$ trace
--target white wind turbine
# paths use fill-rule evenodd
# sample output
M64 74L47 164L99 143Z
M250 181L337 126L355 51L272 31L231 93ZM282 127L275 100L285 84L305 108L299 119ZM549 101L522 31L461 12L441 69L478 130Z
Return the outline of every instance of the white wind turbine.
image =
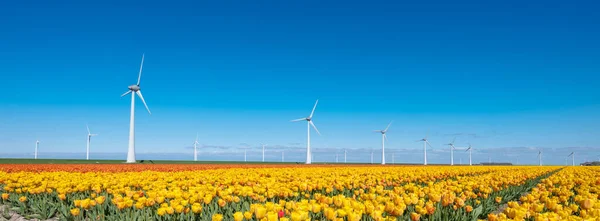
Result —
M138 80L136 84L128 86L129 90L125 93L120 96L122 97L126 95L131 94L131 101L130 120L129 143L127 157L127 163L136 163L135 150L135 129L134 125L135 111L135 95L137 94L147 110L150 115L151 113L143 97L141 92L140 83L142 71L144 60L144 56L143 54L138 76Z
M36 142L34 154L34 159L37 159L38 157L38 150L40 141L38 140L36 140Z
M370 159L371 164L373 164L373 151L371 148L371 152Z
M469 152L469 164L471 167L472 163L472 147L470 143L469 144L469 145L467 149L465 150Z
M284 152L282 149L281 156L281 162L284 162Z
M308 122L307 131L307 143L306 160L306 164L311 164L311 160L312 160L311 156L310 141L310 126L311 128L311 125L320 136L320 133L312 121L312 118L315 110L318 103L318 100L316 100L316 102L313 108L311 113L308 117L294 120L292 120L292 122L303 121L305 121L304 120Z
M344 163L347 163L347 149L344 149Z
M261 142L262 148L262 162L265 162L265 148L266 144L262 144Z
M542 166L542 151L540 150L539 149L538 154L539 166Z
M198 139L198 132L195 140L194 143L194 161L197 161L197 149L198 151L197 145L199 144Z
M382 134L382 159L381 164L384 165L385 165L385 142L387 139L387 137L386 133L389 128L391 125L393 121L388 124L388 126L383 130L375 130L375 132L378 132Z
M455 139L457 138L454 138L452 142L448 144L446 144L450 146L451 154L451 161L450 165L454 165L454 155L453 151L456 149L454 145Z
M569 155L568 156L568 157L572 157L572 166L574 166L574 152L573 152Z
M86 123L86 127L88 132L87 138L86 155L86 160L89 160L90 147L91 139L92 136L96 136L99 134L91 134L90 130L88 125Z
M335 156L335 162L338 163L339 162L338 159L338 153L336 153Z
M424 165L427 165L427 147L426 149L427 145L428 145L433 148L430 144L427 137L429 136L427 134L426 137L420 140L419 140L415 142L419 142L422 141L424 145Z

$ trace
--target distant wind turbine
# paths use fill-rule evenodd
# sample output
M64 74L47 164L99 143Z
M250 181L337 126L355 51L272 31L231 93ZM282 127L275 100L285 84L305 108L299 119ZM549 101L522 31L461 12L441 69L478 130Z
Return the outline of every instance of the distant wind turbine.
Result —
M38 140L36 140L36 144L34 154L34 159L37 159L38 157L38 150L40 141Z
M373 164L373 151L371 148L371 152L370 159L371 164Z
M284 162L284 152L282 149L281 156L281 162Z
M572 166L574 166L574 152L571 153L571 154L566 157L572 157Z
M88 132L87 138L86 155L86 160L89 160L90 147L91 139L92 136L96 136L99 134L91 134L90 130L88 125L86 123L86 127Z
M539 166L542 166L542 151L540 150L539 149L538 154Z
M387 137L386 133L387 131L391 125L393 121L388 124L388 126L383 130L375 130L375 132L378 132L382 134L382 159L381 164L384 165L385 163L385 141L387 141Z
M336 153L335 156L335 162L338 163L339 162L338 159L338 153Z
M310 126L311 128L311 125L320 136L320 133L312 121L313 116L317 105L318 104L318 100L316 100L316 102L313 108L311 113L308 117L304 118L296 119L297 120L292 120L292 122L303 121L305 121L304 120L308 122L307 133L307 143L306 160L306 164L311 164L311 158L310 139Z
M198 139L198 134L197 132L196 140L194 142L194 161L197 161L197 148L198 150L197 145L199 144Z
M472 163L472 147L470 143L469 144L469 145L467 149L465 150L469 152L469 164L471 167Z
M130 122L129 140L129 144L127 156L127 163L136 163L135 150L135 129L134 125L135 111L135 95L137 94L147 110L150 115L151 113L143 97L141 92L140 83L142 71L144 60L144 56L143 54L138 76L138 80L136 84L128 86L129 90L125 93L120 96L122 97L131 93L132 94L131 99Z
M451 154L451 161L450 165L454 165L454 156L453 152L455 148L454 144L456 137L455 137L451 143L447 144L448 145L450 146Z
M262 162L265 162L265 148L266 144L261 144L262 146Z
M344 163L347 163L347 149L344 149Z
M395 164L395 154L396 153L392 152L392 164Z
M420 140L416 141L417 142L421 142L422 140L424 147L424 165L427 165L427 146L430 145L428 146L432 147L428 140L428 135L427 133L426 137Z

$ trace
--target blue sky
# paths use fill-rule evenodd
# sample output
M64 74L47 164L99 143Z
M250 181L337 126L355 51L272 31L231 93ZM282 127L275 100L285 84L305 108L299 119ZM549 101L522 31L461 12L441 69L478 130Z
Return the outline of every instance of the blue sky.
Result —
M92 142L92 157L123 158L127 147L130 98L118 98L136 79L142 52L146 54L142 90L153 115L149 116L138 101L136 115L136 152L150 157L191 158L191 147L197 131L203 147L200 159L243 160L241 148L250 147L249 159L258 160L258 143L270 143L268 160L280 160L280 150L286 151L286 161L303 161L307 125L288 121L308 115L316 99L321 99L313 120L324 136L312 136L316 161L334 161L336 150L349 149L349 161L368 161L369 148L380 148L381 136L371 131L383 128L393 119L387 148L399 162L422 162L422 145L415 142L429 132L433 147L429 162L448 163L447 144L457 133L457 143L461 146L471 143L475 146L474 161L513 159L507 153L519 155L520 163L536 163L534 148L543 148L545 163L564 164L564 157L574 150L578 152L576 160L595 159L600 153L600 91L600 42L600 3L592 1L497 1L413 2L391 1L214 1L210 2L188 1L119 1L85 2L5 1L0 4L0 74L0 152L9 157L30 157L36 140L41 139L40 157L70 156L77 158L84 157L87 122L97 135Z

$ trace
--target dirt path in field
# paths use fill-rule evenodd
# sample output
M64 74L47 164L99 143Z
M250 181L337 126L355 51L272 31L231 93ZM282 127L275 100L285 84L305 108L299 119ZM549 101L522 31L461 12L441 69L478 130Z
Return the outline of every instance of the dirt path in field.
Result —
M13 211L6 211L9 210L8 206L4 205L3 205L1 206L0 207L0 221L57 221L60 219L56 218L55 218L44 220L33 218L35 219L27 219Z

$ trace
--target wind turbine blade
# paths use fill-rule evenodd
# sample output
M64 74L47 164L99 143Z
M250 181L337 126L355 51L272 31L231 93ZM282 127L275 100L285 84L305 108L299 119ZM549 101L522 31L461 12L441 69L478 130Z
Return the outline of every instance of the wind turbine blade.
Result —
M309 117L309 118L313 118L312 117L315 111L316 107L318 103L318 99L317 99L315 104Z
M198 141L198 132L195 140L196 144Z
M379 130L374 130L374 132L382 133L381 132L383 131Z
M387 131L391 125L393 121L391 121L385 129L384 131Z
M139 87L141 78L142 71L144 60L144 58L145 54L143 54L142 58L139 72L138 76L138 80L136 85L138 85Z
M139 97L143 103L149 113L150 115L151 113L145 101L141 92L141 90L138 90L136 93Z
M122 97L131 93L133 91L130 90L121 95L121 97Z
M319 135L321 135L319 131L315 125L312 121L309 121L310 124L315 130Z
M383 134L384 139L385 137L386 142L389 142L386 134Z
M86 127L89 135L90 134L91 134L90 130L88 125L86 123Z
M430 146L432 148L433 148L431 144L430 145L429 141L425 141L429 147Z
M469 151L471 148L470 146L469 148L467 148L465 152Z
M454 137L453 142L452 140L451 144L454 144L456 139L456 137Z
M295 122L307 120L306 118L303 118L299 119L291 120L291 122Z

